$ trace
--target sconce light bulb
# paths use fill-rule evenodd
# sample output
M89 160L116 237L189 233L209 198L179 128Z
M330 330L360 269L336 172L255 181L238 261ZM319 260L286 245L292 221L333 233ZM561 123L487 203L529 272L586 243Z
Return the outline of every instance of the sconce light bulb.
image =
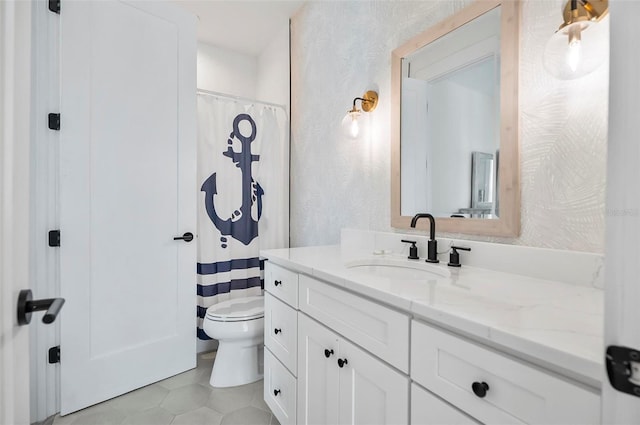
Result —
M567 51L567 64L571 70L571 71L575 73L577 69L581 59L581 53L582 48L581 37L581 30L580 25L573 25L569 30L569 43Z
M351 139L355 139L359 136L360 130L358 119L360 115L360 110L352 110L347 113L342 122L342 126L345 136Z
M568 25L558 30L549 40L546 46L543 58L545 68L553 75L558 78L564 80L576 79L588 74L593 71L605 62L609 56L609 25L610 19L608 15L596 22L582 20Z
M353 138L357 138L357 137L359 133L359 126L357 118L353 118L350 125L349 135Z

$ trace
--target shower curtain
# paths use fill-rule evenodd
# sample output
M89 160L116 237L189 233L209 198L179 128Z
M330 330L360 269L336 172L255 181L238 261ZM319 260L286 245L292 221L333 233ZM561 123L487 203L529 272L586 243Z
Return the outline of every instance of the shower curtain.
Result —
M197 331L199 339L210 339L203 331L202 324L207 308L216 303L232 298L260 295L263 278L263 262L259 257L259 249L288 247L289 152L286 110L281 107L200 92L198 98L198 178L200 191L198 200Z

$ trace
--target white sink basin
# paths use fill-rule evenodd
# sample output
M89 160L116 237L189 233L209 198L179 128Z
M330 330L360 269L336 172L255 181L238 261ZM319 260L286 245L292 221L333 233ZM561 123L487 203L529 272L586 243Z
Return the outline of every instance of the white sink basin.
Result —
M351 261L345 264L347 268L381 277L396 279L409 279L413 280L434 278L439 277L450 277L450 273L447 269L428 263L423 260L393 259L391 258L368 258L364 259Z

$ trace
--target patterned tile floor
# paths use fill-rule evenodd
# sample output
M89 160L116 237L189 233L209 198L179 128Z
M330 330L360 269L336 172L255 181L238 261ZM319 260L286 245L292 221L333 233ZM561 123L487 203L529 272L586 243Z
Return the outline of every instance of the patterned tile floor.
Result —
M175 376L63 417L56 416L53 421L53 425L123 425L127 424L146 425L261 425L280 425L263 400L263 381L242 386L220 389L211 387L208 382L215 353L199 354L197 368Z

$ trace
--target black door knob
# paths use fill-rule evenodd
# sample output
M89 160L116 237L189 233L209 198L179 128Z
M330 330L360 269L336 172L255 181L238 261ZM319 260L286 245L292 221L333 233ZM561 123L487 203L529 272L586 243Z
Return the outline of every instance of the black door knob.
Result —
M282 392L278 389L274 389L273 394L274 392L274 396L278 396L279 392L280 393Z
M486 394L489 389L489 385L485 382L476 382L478 381L472 383L472 389L474 393L477 397L483 398L487 395Z
M282 284L283 283L279 280L275 280L274 283L275 286L278 286Z
M194 237L192 233L190 232L186 232L181 236L177 236L172 239L175 240L184 240L185 242L189 242L193 240Z
M328 358L332 355L334 354L334 350L332 348L331 350L325 349L324 352L325 357Z
M344 359L338 359L337 363L340 368L343 368L345 364L348 364L348 360L346 358Z
M282 332L283 331L279 328L275 328L274 331L275 334L277 335L277 334Z
M32 313L36 311L41 311L46 310L46 312L42 319L43 323L48 324L54 322L61 309L65 302L65 298L56 298L33 300L31 290L20 290L17 305L17 321L19 325L25 325L30 323Z

